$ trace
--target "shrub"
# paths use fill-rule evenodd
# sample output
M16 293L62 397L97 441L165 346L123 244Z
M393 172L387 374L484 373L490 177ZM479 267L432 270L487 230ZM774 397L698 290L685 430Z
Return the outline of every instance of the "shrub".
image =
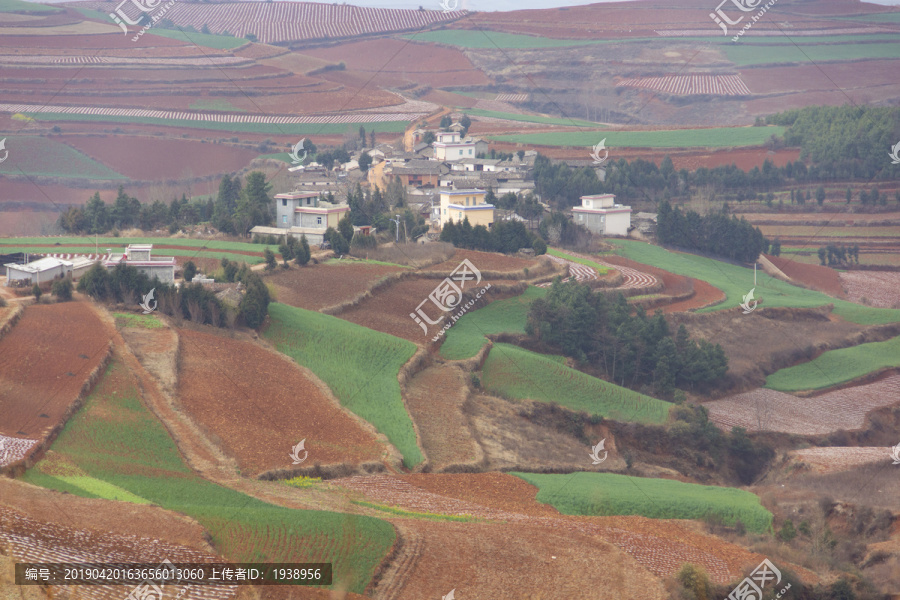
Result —
M32 289L32 293L35 298L35 300L39 301L41 297L42 293L42 291L38 284L35 284Z
M786 519L778 533L778 538L785 542L790 542L798 535L791 519Z
M338 223L338 231L344 238L347 242L351 242L354 236L354 231L352 221L351 221L349 212L344 215Z
M535 238L534 243L533 241L532 248L534 249L535 255L542 255L546 253L547 249L547 244L540 238Z
M329 227L324 234L324 239L330 243L335 255L343 255L349 253L349 244L344 236L337 230L335 228Z
M305 235L305 234L301 236L299 244L295 249L295 260L299 266L305 266L309 261L311 257L311 250Z
M265 270L273 270L277 265L274 253L267 247L264 251L264 256L266 265Z
M355 235L352 239L350 246L352 253L365 250L371 250L377 248L377 241L374 235Z
M63 302L72 300L73 286L71 278L65 277L67 278L60 279L54 282L52 288L52 294L56 297L58 301Z
M185 281L190 282L192 281L197 272L197 268L193 261L189 261L184 265L183 276Z
M698 600L709 600L710 596L711 586L709 577L703 567L688 563L683 565L681 569L677 572L676 578L683 588L689 592L692 596Z

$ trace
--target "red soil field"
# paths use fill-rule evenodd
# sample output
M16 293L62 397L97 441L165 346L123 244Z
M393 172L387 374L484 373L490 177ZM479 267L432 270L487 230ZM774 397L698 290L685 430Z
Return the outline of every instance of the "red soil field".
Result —
M841 286L846 290L847 299L853 302L884 308L900 308L900 272L878 271L846 271L838 274Z
M104 327L87 305L81 302L68 302L59 304L28 306L15 327L0 340L0 413L4 416L0 423L0 434L39 440L61 421L70 405L78 395L84 382L105 356L110 339Z
M790 278L808 287L839 298L844 298L845 295L838 272L828 267L797 262L788 257L765 255L765 257Z
M464 53L458 49L430 44L391 39L379 39L340 44L335 46L305 50L305 54L334 62L345 62L348 68L360 72L397 76L427 85L484 85L490 83L485 74L474 66ZM415 76L408 79L407 74Z
M788 456L795 461L809 466L816 474L831 473L852 470L869 463L885 463L890 460L891 448L885 447L819 447L790 451Z
M511 523L542 525L552 529L594 535L617 546L633 557L637 563L659 577L672 576L686 561L703 565L713 580L725 583L738 576L744 566L758 563L761 558L736 546L694 531L674 521L649 519L642 517L576 517L560 515L551 507L539 505L534 499L537 489L524 482L507 481L515 476L496 473L477 474L429 474L398 476L379 475L338 479L332 482L364 494L375 502L402 507L415 511L449 514L463 514Z
M309 462L303 466L315 464L356 463L381 460L383 451L374 434L340 409L338 403L290 361L251 342L227 338L219 335L184 329L179 331L181 356L178 389L178 396L187 413L217 436L224 450L236 458L243 472L257 474L267 470L292 467L290 453L293 446L305 438Z
M764 430L805 435L821 435L842 429L853 430L864 427L866 414L870 411L897 403L900 390L900 375L889 375L873 383L840 389L812 397L804 398L773 390L762 388L705 403L711 421L726 431L738 425L750 431Z
M309 264L305 267L299 267L292 265L290 269L266 277L266 282L274 285L278 301L293 306L310 310L316 310L350 300L365 291L381 278L404 270L397 267L348 261L347 263Z
M433 326L428 334L423 333L422 329L410 316L416 309L420 302L427 299L429 295L442 280L427 278L416 278L400 281L380 289L371 297L364 300L357 305L335 316L375 330L399 337L421 344L428 342L437 332L437 327ZM496 280L491 281L484 278L476 287L471 280L464 291L479 290L488 284L509 283ZM485 294L468 311L474 311L500 296Z
M890 73L896 73L900 67L900 60L867 60L865 61L841 62L828 63L827 78L820 66L809 64L801 64L789 66L776 66L761 68L747 68L742 70L743 80L753 93L759 94L793 92L813 92L854 89L858 87L867 88L884 84L897 83Z
M55 136L50 138L65 143L83 152L114 170L134 180L152 180L190 178L237 172L259 155L256 151L224 144L204 144L198 141L124 136L83 137Z
M0 47L6 47L20 50L27 54L31 49L74 48L79 48L95 50L100 49L134 49L134 43L130 41L130 37L124 35L119 31L115 33L103 34L30 36L32 35L8 35L0 36ZM190 47L193 45L186 42L160 36L153 36L153 46L174 47Z
M512 272L519 271L525 268L533 269L540 260L536 258L524 258L516 256L508 256L503 254L463 249L456 249L452 257L448 260L428 267L422 270L429 271L436 271L449 273L455 269L464 259L468 259L475 267L481 271Z

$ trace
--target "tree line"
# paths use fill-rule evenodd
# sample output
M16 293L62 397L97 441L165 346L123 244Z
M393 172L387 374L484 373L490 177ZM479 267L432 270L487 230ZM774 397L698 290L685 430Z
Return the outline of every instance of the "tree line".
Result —
M713 384L726 374L728 362L722 347L703 340L697 341L691 339L682 324L674 336L660 310L651 318L640 306L635 310L620 293L611 301L605 294L594 293L588 285L574 282L564 283L557 278L546 296L533 302L528 313L526 333L584 364L589 364L598 369L611 381L624 387L650 390L663 397L672 398L676 388L703 388Z
M514 253L523 248L532 248L537 256L546 253L547 247L546 243L539 237L527 230L523 223L516 221L502 221L494 223L490 230L485 225L477 225L473 227L467 217L460 223L450 221L443 225L440 236L440 241L453 243L454 247L494 252Z
M703 216L694 211L682 212L679 207L673 207L664 199L659 205L657 217L657 239L661 245L670 245L711 254L746 263L755 261L761 252L768 252L769 244L759 228L754 226L742 218L737 218L723 210Z

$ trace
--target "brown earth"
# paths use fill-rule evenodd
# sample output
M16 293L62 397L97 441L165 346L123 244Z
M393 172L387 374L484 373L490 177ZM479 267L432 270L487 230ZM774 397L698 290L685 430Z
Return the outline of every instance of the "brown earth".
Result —
M399 267L348 261L332 261L326 264L309 264L303 268L293 265L287 270L279 270L274 274L266 276L266 282L273 284L278 301L293 306L310 310L316 310L350 300L364 292L380 279L392 273L398 273L406 269Z
M468 390L467 373L452 365L443 364L429 367L415 375L407 384L403 397L411 418L416 423L422 447L428 459L430 470L439 471L452 465L477 464L483 455L478 444L474 439L464 411Z
M61 421L91 372L100 364L108 349L109 337L89 308L81 301L57 304L28 306L15 327L0 340L0 414L5 415L0 424L0 433L12 436L40 439Z
M786 256L778 256L764 255L768 260L790 278L809 288L820 291L837 298L844 298L845 294L838 272L832 268L797 262Z
M373 432L343 411L325 386L314 381L311 375L288 360L253 343L211 333L183 329L179 331L181 356L178 389L178 396L187 413L210 432L228 454L235 457L244 474L257 474L267 470L292 467L290 452L294 445L305 438L310 464L357 463L382 460L385 451Z
M514 272L526 268L533 269L540 260L536 258L524 258L516 256L508 256L504 254L463 249L457 249L449 260L422 269L428 271L437 271L449 273L455 269L464 259L468 259L475 267L481 271Z

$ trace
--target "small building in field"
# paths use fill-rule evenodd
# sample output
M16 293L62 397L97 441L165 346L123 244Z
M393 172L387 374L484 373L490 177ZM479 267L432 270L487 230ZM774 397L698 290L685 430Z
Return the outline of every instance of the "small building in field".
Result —
M584 226L593 232L602 235L626 236L631 226L631 207L615 203L615 194L600 194L581 196L582 206L572 208L574 222Z
M458 190L440 191L441 204L440 209L440 218L441 228L445 224L452 221L460 224L467 218L472 226L483 225L490 229L494 222L494 205L485 202L485 190L479 189L462 189Z
M152 257L153 244L131 244L126 247L124 254L111 253L102 263L105 268L110 269L122 264L136 268L140 272L145 273L151 280L155 278L164 283L174 284L175 278L175 271L176 261L175 257Z
M24 264L6 263L7 286L19 287L29 285L40 284L64 277L72 272L73 262L51 257L45 257Z

